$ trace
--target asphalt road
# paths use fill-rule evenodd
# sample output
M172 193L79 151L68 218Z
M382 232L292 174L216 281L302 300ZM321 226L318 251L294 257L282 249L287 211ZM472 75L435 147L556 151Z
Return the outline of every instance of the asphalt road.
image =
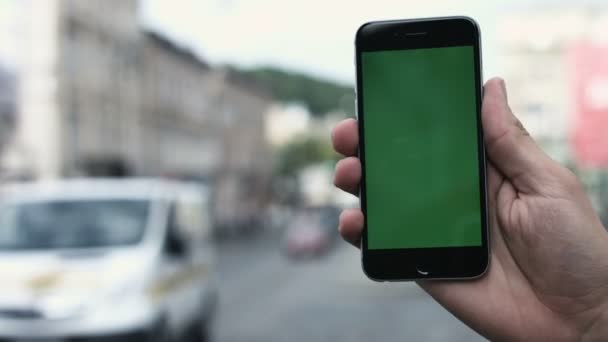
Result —
M379 284L366 279L360 268L358 252L341 241L335 249L327 256L317 259L292 262L279 253L277 238L263 236L249 241L241 240L236 242L222 243L219 248L219 260L221 283L221 302L215 327L215 338L218 342L325 341L474 341L484 341L481 337L451 316L413 283Z

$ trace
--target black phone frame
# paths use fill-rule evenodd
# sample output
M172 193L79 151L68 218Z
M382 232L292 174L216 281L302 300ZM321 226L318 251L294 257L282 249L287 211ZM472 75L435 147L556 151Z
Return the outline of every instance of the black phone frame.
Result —
M466 17L443 17L419 19L370 22L363 25L357 31L355 40L356 62L357 115L359 130L359 156L362 167L362 179L360 189L360 198L361 208L366 218L366 201L364 137L365 115L363 108L362 66L361 59L362 52L372 51L400 50L460 46L474 46L474 52L478 146L481 217L482 223L482 245L469 247L424 248L392 249L367 249L367 218L365 220L361 243L362 255L362 266L365 273L370 279L381 281L395 281L425 279L469 279L479 277L485 273L489 264L489 244L486 169L486 157L481 120L482 84L480 34L478 25L473 19Z

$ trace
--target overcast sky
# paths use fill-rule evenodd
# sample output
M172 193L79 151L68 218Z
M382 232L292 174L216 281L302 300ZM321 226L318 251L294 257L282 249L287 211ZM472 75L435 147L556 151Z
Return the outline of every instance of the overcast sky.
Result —
M499 47L496 41L496 22L502 13L533 8L541 11L552 6L580 6L584 4L608 5L606 0L399 0L215 0L141 0L140 16L143 24L163 32L175 41L188 47L212 64L236 64L242 66L270 65L303 72L339 81L350 82L354 79L353 54L354 33L361 24L371 20L453 15L467 15L476 19L481 26L484 73L485 78L502 74L495 57ZM13 41L16 36L10 26L14 14L9 5L15 0L0 0L0 55L11 58L15 54Z
M456 10L465 6L456 6L457 1L446 7L441 7L422 1L401 0L397 1L360 1L361 5L355 5L356 1L328 0L289 1L283 0L209 0L205 1L189 0L174 1L168 0L147 0L142 9L142 16L145 22L159 28L196 49L200 54L213 63L233 63L246 66L257 65L273 65L313 73L320 76L346 81L353 80L353 41L355 29L364 22L377 19L455 14L467 14L478 18L482 26L492 15L470 0L466 10Z
M363 23L370 20L451 15L469 15L476 19L481 26L485 77L500 74L500 69L493 57L497 47L495 43L495 22L501 13L535 7L551 5L567 5L577 0L458 0L448 1L394 0L357 1L349 0L308 0L304 1L266 0L143 0L140 14L144 23L162 31L191 48L213 64L231 63L243 66L270 65L301 71L336 80L350 82L354 79L353 56L353 41L355 29ZM604 1L589 0L585 3L600 3Z

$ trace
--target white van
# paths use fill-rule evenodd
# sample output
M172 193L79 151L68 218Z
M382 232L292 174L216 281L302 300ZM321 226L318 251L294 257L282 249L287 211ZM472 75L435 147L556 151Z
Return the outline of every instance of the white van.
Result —
M82 179L3 186L0 192L0 339L31 340L94 340L100 336L103 340L132 341L203 340L207 338L217 301L217 288L207 206L208 192L198 186L152 179L112 180Z

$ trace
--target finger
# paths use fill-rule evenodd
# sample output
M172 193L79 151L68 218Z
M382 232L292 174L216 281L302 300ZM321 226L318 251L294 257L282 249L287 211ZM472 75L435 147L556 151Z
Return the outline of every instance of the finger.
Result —
M360 244L362 232L364 224L364 218L361 209L345 209L341 214L339 220L339 224L338 229L340 234L344 240L354 245L355 247L360 248Z
M488 211L487 223L489 226L489 234L492 254L498 257L502 260L507 260L512 258L505 244L500 227L497 208L503 208L507 207L504 203L504 199L505 193L514 191L511 184L505 181L505 179L496 169L491 162L488 162L487 167L488 188L487 192L488 200ZM505 212L503 209L501 213Z
M523 192L531 192L539 189L540 184L546 175L547 162L552 163L550 159L538 146L533 140L520 122L513 114L508 105L505 83L502 79L494 78L487 82L484 88L484 94L482 110L482 119L488 156L496 168Z
M496 200L499 189L503 182L504 178L496 168L491 161L488 161L486 166L487 172L486 171L487 177L487 199L488 205L492 208L494 208L496 204Z
M335 150L345 156L353 156L357 155L358 143L359 142L358 129L357 121L351 118L342 121L335 126L332 131L332 142Z
M361 165L359 159L355 157L348 157L338 161L335 168L334 181L335 186L341 189L354 195L358 196L359 186L361 179Z

